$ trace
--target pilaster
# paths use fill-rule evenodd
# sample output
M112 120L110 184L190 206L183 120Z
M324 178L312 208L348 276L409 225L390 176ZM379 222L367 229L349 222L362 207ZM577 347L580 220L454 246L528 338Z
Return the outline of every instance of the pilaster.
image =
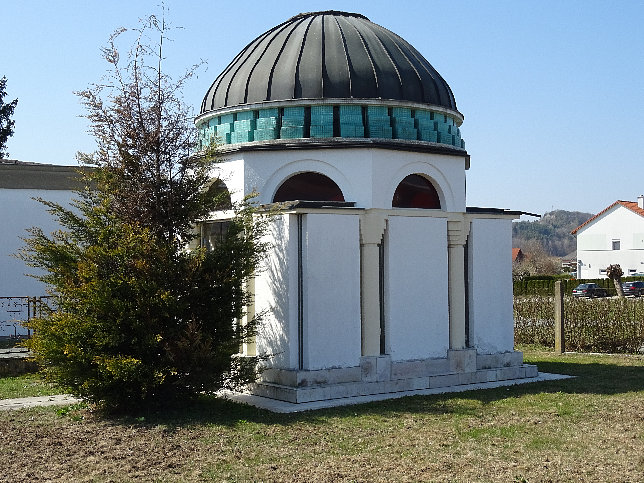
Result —
M465 329L466 325L465 294L465 279L464 275L465 267L464 248L470 229L470 221L462 214L453 214L448 218L447 225L448 267L448 293L449 315L449 333L450 349L457 350L466 348L466 338Z
M381 318L380 307L380 266L379 245L382 241L386 225L386 213L382 210L370 209L360 216L361 279L362 356L380 356L380 322Z

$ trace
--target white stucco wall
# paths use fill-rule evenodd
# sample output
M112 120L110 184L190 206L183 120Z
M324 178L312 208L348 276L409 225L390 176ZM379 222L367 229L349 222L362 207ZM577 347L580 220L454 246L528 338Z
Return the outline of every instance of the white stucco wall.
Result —
M513 307L513 289L511 271L511 219L487 219L472 219L468 241L469 257L468 271L469 285L470 346L475 347L479 353L491 353L512 351L514 346Z
M24 244L21 238L28 236L27 229L33 227L40 227L47 235L60 227L55 219L46 211L46 207L32 198L38 197L67 206L73 197L72 191L60 190L22 189L0 189L0 259L0 297L46 296L45 284L26 274L38 274L37 269L29 267L20 259L13 257ZM13 317L0 305L0 336L14 334L13 325L7 327L5 323Z
M211 173L212 178L220 178L230 193L232 202L241 202L246 194L250 194L251 190L245 193L244 188L244 163L242 153L233 153L221 160L221 163L216 164Z
M320 214L305 214L303 218L303 226L304 334L304 369L318 369L336 367L349 367L359 365L361 352L360 277L359 215Z
M617 205L577 232L577 258L582 263L577 266L581 268L578 278L606 278L606 274L601 272L610 264L619 264L626 275L636 272L644 272L644 218L625 207L621 205ZM612 250L613 240L620 240L620 250Z
M257 314L263 314L263 320L258 329L256 340L257 354L268 354L272 357L266 362L266 366L287 369L296 369L298 365L297 326L298 275L297 270L297 225L295 215L276 215L272 220L265 241L272 243L272 248L267 255L255 279L255 310Z
M359 218L357 214L349 215L315 214L302 214L303 368L312 370L335 367L350 367L359 365L361 350L360 289ZM255 280L255 308L258 313L265 312L264 320L259 329L256 340L258 353L270 353L274 355L268 362L268 366L285 369L297 369L299 364L298 341L298 231L296 214L281 214L273 219L267 239L273 246Z
M386 341L387 351L394 361L439 357L445 357L449 347L447 253L447 223L445 218L389 216L385 240L386 252L385 276L387 280L385 299L386 323Z
M358 208L390 208L394 192L397 186L408 174L422 173L432 180L439 193L442 208L447 211L463 212L465 208L465 157L425 153L407 152L384 149L348 148L343 149L293 150L236 152L227 154L223 163L218 166L221 176L233 193L233 199L238 199L253 191L259 191L259 203L270 203L279 186L292 175L307 171L320 172L335 181L342 191L346 201L355 201ZM243 165L243 170L238 169Z

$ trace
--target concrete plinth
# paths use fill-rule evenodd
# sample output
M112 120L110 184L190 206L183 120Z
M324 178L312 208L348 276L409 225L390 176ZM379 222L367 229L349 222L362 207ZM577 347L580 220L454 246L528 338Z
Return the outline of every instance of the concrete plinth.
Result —
M392 397L401 392L418 391L430 389L459 390L465 386L510 381L519 381L539 377L537 367L523 364L522 352L510 352L498 354L477 354L476 349L449 350L445 358L404 361L392 361L390 355L376 356L362 356L360 366L319 370L288 370L270 369L264 372L260 381L249 389L252 394L263 397L296 404L373 395L385 398Z

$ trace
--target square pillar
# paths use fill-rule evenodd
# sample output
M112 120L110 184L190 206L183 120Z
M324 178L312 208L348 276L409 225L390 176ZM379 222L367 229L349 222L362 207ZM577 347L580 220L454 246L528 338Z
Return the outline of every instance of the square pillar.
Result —
M360 217L360 240L361 270L362 352L362 356L380 356L381 309L380 298L380 248L386 225L386 216L382 211L369 209Z
M466 302L465 289L465 256L464 248L469 232L470 225L461 214L461 218L453 217L447 221L448 255L448 285L450 349L458 350L466 348L466 313L465 306Z

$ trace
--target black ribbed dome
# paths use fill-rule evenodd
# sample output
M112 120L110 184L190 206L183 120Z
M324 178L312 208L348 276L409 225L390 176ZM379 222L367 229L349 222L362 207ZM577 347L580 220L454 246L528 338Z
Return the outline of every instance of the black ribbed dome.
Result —
M421 54L404 39L358 14L332 11L299 14L259 36L243 49L213 83L202 102L201 113L227 108L270 101L285 101L297 99L377 99L403 101L439 106L456 111L455 99L447 83Z

